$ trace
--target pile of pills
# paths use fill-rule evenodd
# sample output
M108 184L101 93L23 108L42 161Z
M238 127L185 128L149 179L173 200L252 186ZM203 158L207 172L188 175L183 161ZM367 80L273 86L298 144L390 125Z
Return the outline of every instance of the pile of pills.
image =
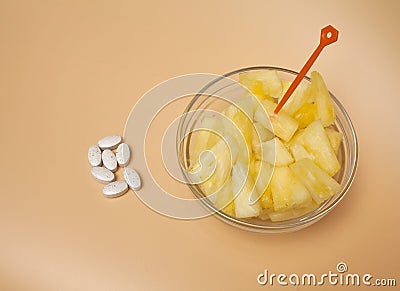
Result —
M125 143L122 142L121 136L115 135L111 135L103 138L98 141L98 145L91 146L88 151L88 158L89 162L92 167L91 171L92 175L97 181L106 184L103 189L104 196L111 198L118 197L124 194L128 191L129 187L136 191L141 188L141 182L140 177L134 169L126 167L129 162L131 154L129 146ZM124 177L125 181L114 181L115 177L114 172L116 172L119 166L124 166Z

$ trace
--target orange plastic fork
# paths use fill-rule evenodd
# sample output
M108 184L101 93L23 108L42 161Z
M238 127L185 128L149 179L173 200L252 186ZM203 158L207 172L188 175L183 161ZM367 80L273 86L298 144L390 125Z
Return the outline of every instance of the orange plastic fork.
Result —
M339 31L332 26L328 25L321 30L320 40L319 44L313 53L303 67L295 79L291 84L283 97L273 112L276 114L279 112L284 105L310 69L313 64L322 51L324 47L333 43L337 41L338 37Z

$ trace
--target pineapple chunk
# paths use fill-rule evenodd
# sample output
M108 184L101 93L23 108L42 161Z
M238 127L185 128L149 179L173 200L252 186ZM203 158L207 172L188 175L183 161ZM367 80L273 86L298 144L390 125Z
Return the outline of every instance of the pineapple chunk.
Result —
M317 105L315 104L306 102L293 116L295 120L299 123L299 128L301 129L306 127L315 120L317 119Z
M260 102L252 95L248 95L241 98L233 104L238 108L238 109L247 115L247 116L252 122L255 109L259 106Z
M310 100L311 92L312 92L310 87L306 81L302 81L289 98L284 105L283 108L287 113L293 116L295 112L296 112L305 104ZM284 94L282 94L282 98L279 99L280 102L284 95ZM288 88L285 88L285 92L286 94L286 92Z
M336 180L329 176L326 172L321 169L310 160L308 159L303 159L295 163L290 166L295 175L305 186L309 191L314 201L318 204L320 204L327 199L334 195L340 190L340 186Z
M251 165L250 172L255 182L255 186L258 194L262 194L260 201L261 208L272 208L273 206L272 195L271 191L270 182L274 168L273 166L265 162L257 160L252 160Z
M237 144L237 148L241 150L238 151L238 159L243 162L247 163L252 154L252 134L253 128L252 123L248 117L240 110L236 106L232 105L224 110L223 114L231 120L232 122L228 120L224 120L224 124L225 132L224 134L225 138L231 136L235 144Z
M269 96L268 96L264 93L263 86L263 82L259 80L253 79L251 75L249 77L249 73L243 73L239 74L239 83L246 87L251 93L252 94L260 101L269 98L267 99L274 100Z
M287 113L283 109L277 114L273 114L276 107L276 104L268 100L264 100L261 102L263 106L258 106L254 114L254 121L258 122L275 134L277 136L285 141L289 141L294 134L298 128L298 122L294 119Z
M325 128L325 131L329 139L331 145L333 149L337 156L341 142L343 135L343 134L333 129L329 128Z
M243 163L239 162L233 166L232 171L232 186L234 197L234 204L236 217L239 218L257 217L259 215L261 207L259 201L258 202L259 195L255 189L253 180L251 176L246 174L246 167Z
M270 211L268 214L269 219L274 222L282 221L295 218L301 216L314 210L319 206L316 203L312 202L310 204L304 207L296 209L290 209L282 211Z
M270 182L273 172L274 167L270 164L262 161L255 161L254 166L253 164L254 170L257 173L253 178L255 182L255 187L258 193L261 194L265 192Z
M293 158L285 146L280 140L279 138L274 138L274 139L264 142L260 144L259 153L258 151L255 153L256 157L260 157L260 159L272 165L279 166L284 166L293 163Z
M254 125L255 133L257 136L258 134L261 141L262 142L270 140L273 138L274 138L274 134L269 130L263 126L261 126L263 125L255 121ZM254 136L254 133L253 134Z
M280 97L279 96L278 101L280 101L283 97L286 92L289 88L292 82L286 79L281 79L282 89L282 93Z
M295 143L291 143L290 146L290 151L296 162L302 159L307 158L311 160L314 160L314 156L308 152L306 150L301 144Z
M303 143L303 139L302 137L304 133L304 129L301 129L297 131L293 136L289 142L286 143L289 145L289 146L294 143L302 144Z
M216 198L214 204L216 208L231 216L235 216L235 211L233 199L232 180L229 176L229 178L225 184L216 194Z
M312 200L311 196L309 192L303 184L297 179L292 171L289 167L276 167L271 181L271 188L273 200L273 206L275 211L286 209L295 208L300 208L306 206L310 204Z
M282 93L282 86L281 81L276 71L272 70L264 70L262 71L252 71L241 73L239 75L239 82L245 86L257 96L265 96L264 100L268 96L275 98L279 98Z
M334 123L335 118L335 114L333 101L330 95L326 85L321 75L318 72L314 71L311 74L312 93L314 96L315 103L317 107L317 116L321 121L323 126L325 127L330 125Z
M309 152L315 157L314 161L316 164L318 166L331 176L337 173L340 168L340 164L332 147L328 137L322 125L320 120L316 120L307 127L302 134L301 139L303 142L302 144L308 152Z
M252 124L250 119L239 109L235 106L231 105L223 112L225 116L232 120L237 129L238 129L245 139L246 143L250 146L252 141ZM238 140L242 139L236 135L240 132L233 133L236 131L229 127L227 128L232 130L226 132L232 134L232 136L237 137L237 141Z
M210 167L215 168L214 172L209 179L200 185L200 187L207 196L212 194L219 190L225 182L227 178L230 174L231 168L231 155L228 146L223 139L218 142L218 143L209 150L212 154L208 152L202 164L201 171L198 175L200 176L200 180L207 177L206 175L210 172ZM214 156L213 158L212 153ZM196 167L193 168L196 169Z
M217 134L212 131L222 134L223 128L221 125L221 117L218 115L215 116L205 116L201 121L196 132L191 146L190 157L192 163L196 163L199 158L201 153L210 148L216 144L220 138Z
M273 200L272 195L271 186L269 185L262 195L260 200L260 204L263 209L272 209L273 207Z
M264 128L261 124L257 123L254 123L253 131L252 136L252 149L254 153L257 153L258 152L260 159L260 154L259 147L260 143L270 140L274 137L273 133L268 130L269 129Z

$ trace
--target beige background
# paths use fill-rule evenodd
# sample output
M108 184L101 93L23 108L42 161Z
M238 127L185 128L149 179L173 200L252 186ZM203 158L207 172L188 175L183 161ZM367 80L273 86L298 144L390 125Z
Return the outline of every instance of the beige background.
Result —
M400 99L398 94L400 58L398 1L275 1L0 1L0 120L1 124L0 263L0 290L247 290L266 289L257 286L256 276L266 268L275 273L333 272L337 263L344 260L352 272L373 274L377 278L396 278L400 285L399 221L400 217L399 165L400 131L398 114ZM319 31L325 24L334 24L340 31L340 42L326 49L314 67L322 72L330 88L346 107L356 127L360 145L359 169L351 191L337 208L320 222L300 232L278 235L258 235L233 228L212 217L203 220L184 222L157 215L141 203L132 191L119 199L107 200L101 196L101 185L92 179L86 156L88 147L104 135L123 132L124 124L133 105L149 88L168 78L192 72L224 73L240 67L255 65L277 65L298 70L317 44Z

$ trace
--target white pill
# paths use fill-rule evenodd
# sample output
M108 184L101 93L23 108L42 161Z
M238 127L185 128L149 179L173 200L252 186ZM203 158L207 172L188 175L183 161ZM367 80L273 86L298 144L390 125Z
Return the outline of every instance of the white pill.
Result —
M107 149L102 152L102 161L104 166L111 171L114 172L117 170L117 161L115 155L111 150Z
M104 183L108 183L113 181L115 177L113 173L109 170L103 167L93 167L91 170L92 176L98 181Z
M99 147L95 145L94 145L90 147L88 151L88 159L91 166L95 167L100 166L102 161L101 156L101 151Z
M116 181L114 182L107 184L109 185L104 186L103 191L104 196L108 197L109 198L113 198L118 197L124 194L128 191L128 186L126 182L124 181Z
M125 166L129 163L130 157L130 151L129 146L125 143L121 143L118 147L116 153L116 157L117 161L120 166Z
M125 168L124 171L124 177L126 182L129 186L131 188L136 191L140 189L141 187L141 181L140 177L137 172L133 169L129 168Z
M115 135L111 135L103 138L98 141L98 145L102 150L107 149L114 149L120 144L122 140L121 136Z

